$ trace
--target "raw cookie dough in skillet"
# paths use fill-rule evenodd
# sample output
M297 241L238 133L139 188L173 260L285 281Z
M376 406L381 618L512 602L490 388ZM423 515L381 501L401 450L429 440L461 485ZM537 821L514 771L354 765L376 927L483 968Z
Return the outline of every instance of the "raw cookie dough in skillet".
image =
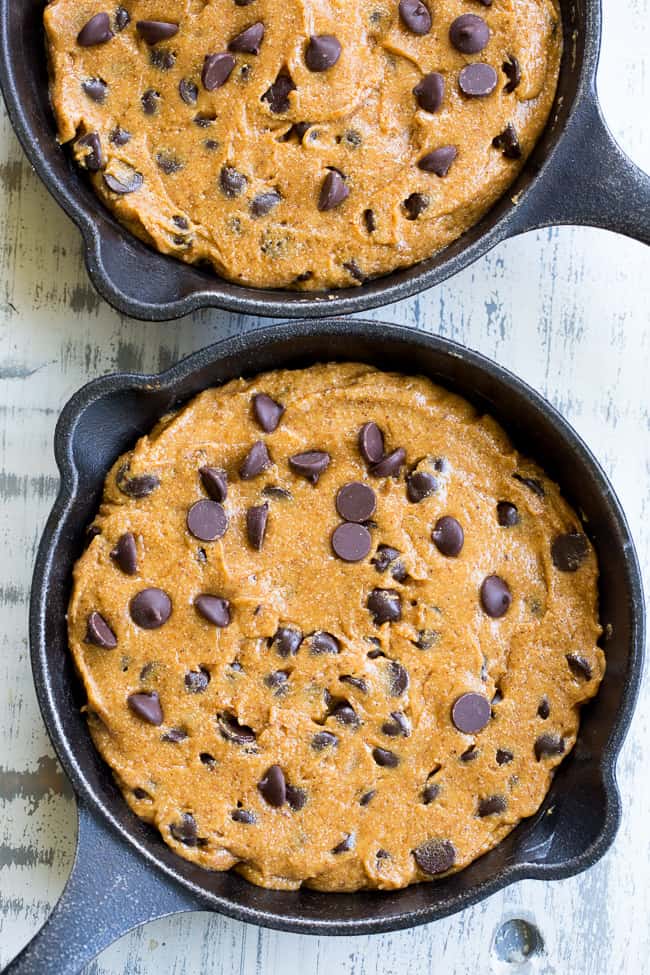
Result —
M340 364L271 373L206 391L154 429L113 465L87 549L76 566L69 615L70 645L87 691L89 730L135 812L158 828L165 842L181 855L213 870L234 867L255 883L274 888L312 887L337 891L366 887L397 888L463 867L498 843L518 821L539 809L556 767L576 742L580 705L595 694L606 667L598 641L596 557L574 513L540 469L516 453L498 424L427 379L382 373L361 364Z
M454 240L484 214L512 183L546 124L555 93L562 45L562 30L556 0L427 0L329 0L325 4L304 0L125 0L123 7L96 0L54 0L44 9L51 71L51 96L62 143L71 142L78 165L87 170L98 194L128 228L156 248L188 262L208 261L221 276L246 285L311 289L353 285L422 260Z

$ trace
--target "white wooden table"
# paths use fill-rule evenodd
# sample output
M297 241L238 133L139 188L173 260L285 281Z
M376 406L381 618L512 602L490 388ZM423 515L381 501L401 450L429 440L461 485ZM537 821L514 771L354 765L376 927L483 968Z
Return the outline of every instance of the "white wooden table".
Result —
M88 378L117 369L157 371L191 351L242 328L242 318L216 311L161 325L147 325L119 316L97 297L84 273L79 235L29 169L3 112L0 121L0 345L0 643L0 967L16 953L45 919L69 874L75 838L75 812L70 790L55 761L37 706L28 659L27 612L31 571L38 539L58 487L51 439L59 410L71 393ZM648 680L618 770L624 801L623 826L611 852L585 875L558 883L523 882L456 917L411 931L356 939L321 939L266 931L206 913L179 916L143 927L106 950L88 970L103 975L216 972L254 975L400 975L404 973L603 975L618 971L633 975L645 971L650 950L650 781L647 744L650 739L650 690ZM529 234L504 244L472 268L433 291L374 313L376 317L442 333L498 359L547 395L592 446L609 474L628 514L650 590L650 249L603 231L565 228ZM650 0L604 0L605 27L599 86L606 117L623 146L645 170L650 170ZM544 953L522 965L498 962L491 948L496 929L509 918L525 918L537 925L545 944Z

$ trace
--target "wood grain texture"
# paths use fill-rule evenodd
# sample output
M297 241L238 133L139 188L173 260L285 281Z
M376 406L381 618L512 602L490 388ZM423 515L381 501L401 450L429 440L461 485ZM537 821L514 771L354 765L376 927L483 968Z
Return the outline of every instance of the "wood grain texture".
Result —
M1 241L0 246L0 529L4 552L0 569L0 966L10 959L44 920L70 872L76 820L70 790L52 755L32 687L27 648L27 608L31 571L38 539L58 485L51 440L58 412L71 393L88 378L117 369L160 370L190 351L243 328L240 316L210 312L162 325L145 325L120 316L99 300L85 276L78 233L30 171L3 113L0 122ZM625 817L614 847L601 862L581 877L551 884L524 881L457 917L411 931L356 939L321 939L270 932L205 913L180 916L143 927L105 951L88 970L94 975L211 973L391 975L412 971L484 974L502 972L589 975L644 972L650 952L650 787L644 757L650 734L650 693L646 674L641 701L618 767ZM601 460L627 510L650 592L650 252L640 244L601 231L565 228L529 234L505 244L470 269L433 291L376 312L373 316L444 334L499 360L543 392L574 425ZM605 28L599 87L606 118L627 151L650 171L650 130L647 107L650 96L650 0L604 0ZM508 917L527 917L540 928L546 951L535 965L498 967L490 950L495 929Z

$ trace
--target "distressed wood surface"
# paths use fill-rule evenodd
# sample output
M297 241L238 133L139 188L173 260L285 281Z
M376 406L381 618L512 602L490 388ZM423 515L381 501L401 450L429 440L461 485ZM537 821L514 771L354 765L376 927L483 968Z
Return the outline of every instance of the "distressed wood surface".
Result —
M31 570L38 539L58 485L51 440L58 412L71 393L88 378L117 369L159 370L191 351L244 327L240 316L209 312L163 325L146 325L120 316L98 299L84 273L78 233L30 172L3 112L0 121L1 240L0 251L0 524L4 556L0 561L0 966L9 960L41 925L61 891L70 868L76 830L72 795L54 757L37 708L28 661L27 609ZM88 969L95 975L209 972L246 975L343 972L349 975L391 975L411 971L464 973L535 972L559 975L604 975L618 970L633 975L645 970L650 949L650 788L645 755L650 734L650 694L647 683L619 764L625 819L613 848L599 864L580 877L556 883L523 882L456 917L411 931L356 939L321 939L269 932L206 913L179 916L145 926L106 950ZM600 231L566 228L529 234L504 244L472 268L429 293L373 313L374 317L442 333L498 359L547 395L592 446L613 481L629 517L650 591L650 252L640 244ZM649 171L650 0L605 0L605 31L599 85L606 117L626 150ZM545 943L544 953L525 965L499 963L491 949L495 932L505 919L525 917L537 926Z

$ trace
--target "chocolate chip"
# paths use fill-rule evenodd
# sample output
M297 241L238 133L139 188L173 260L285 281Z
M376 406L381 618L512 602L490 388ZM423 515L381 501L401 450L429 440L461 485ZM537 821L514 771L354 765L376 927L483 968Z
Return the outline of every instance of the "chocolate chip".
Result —
M483 817L503 813L507 807L507 801L505 797L501 795L495 795L484 798L479 801L477 809L477 813L479 817Z
M130 531L121 535L115 547L110 553L111 558L126 575L135 575L137 572L137 550L134 536Z
M305 54L305 62L309 70L313 72L322 72L327 70L334 66L339 59L341 52L341 44L334 35L325 34L323 35L312 35L308 43Z
M248 181L245 175L239 172L234 168L230 166L223 166L220 172L220 187L225 196L232 199L242 194L246 189Z
M398 622L401 618L401 598L397 591L390 589L375 588L370 593L367 600L367 607L373 615L373 620L376 625L381 625L386 622Z
M518 481L534 493L541 498L545 497L545 490L543 484L539 479L522 475L517 472L512 474L513 479Z
M212 500L220 503L226 500L227 492L227 475L225 471L221 469L204 466L199 469L199 473L203 487Z
M380 462L384 456L384 437L382 432L378 425L371 421L364 424L360 429L358 436L359 451L367 464L374 465Z
M256 739L255 732L248 726L241 724L234 715L227 712L217 715L217 725L223 738L235 744L246 745L252 744Z
M198 86L188 79L184 78L179 83L178 88L181 99L188 105L193 105L197 102L198 96Z
M464 540L464 532L462 527L456 519L450 516L443 516L437 520L432 533L432 540L442 555L449 557L457 557L463 548Z
M249 480L257 476L265 470L271 465L271 461L266 444L262 441L257 441L250 449L245 458L239 470L239 474L242 480Z
M445 87L444 77L439 72L431 72L423 77L420 81L413 89L413 93L415 96L419 107L425 111L432 113L438 112L443 102Z
M452 23L449 30L449 38L452 45L463 54L475 54L483 50L489 42L490 32L487 24L483 18L474 14L463 14L455 19Z
M511 159L520 159L522 155L522 151L516 131L513 124L509 122L501 133L493 138L492 143L493 147L500 149L505 157Z
M136 29L141 38L150 46L154 45L163 40L167 40L176 35L179 29L177 23L160 21L141 20L136 22Z
M132 137L131 133L118 126L110 133L109 140L111 143L117 146L123 146L127 144Z
M455 146L448 145L435 149L419 159L417 164L419 169L423 171L432 173L442 178L447 175L451 166L458 154Z
M499 748L496 752L496 761L498 765L508 764L513 761L514 757L513 753L508 750Z
M140 627L144 629L156 629L163 625L170 617L172 610L172 603L167 593L158 588L147 588L136 594L130 601L130 614L133 621Z
M342 700L337 703L331 708L330 713L340 724L351 726L356 726L360 724L360 720L355 711L348 701Z
M180 728L172 727L161 735L161 741L168 743L179 743L187 739L188 735L186 731Z
M269 433L275 431L285 411L285 407L274 400L269 395L262 393L254 395L252 400L253 412L255 419L264 432Z
M491 716L491 710L490 703L484 695L472 692L468 692L457 698L453 705L451 713L453 723L460 732L467 734L474 734L480 732L487 724Z
M286 780L281 768L277 765L272 765L268 770L258 784L258 789L262 796L268 804L274 807L280 807L286 802Z
M391 660L388 667L389 683L390 692L391 696L400 696L408 689L409 683L409 678L408 673L401 663L395 660Z
M301 631L290 627L279 627L276 632L272 640L272 646L280 657L284 658L296 655L303 639L303 635Z
M430 876L435 876L446 872L454 866L456 857L456 850L452 843L447 840L431 839L417 846L413 853L416 862L421 871Z
M171 51L163 49L155 49L150 52L149 58L151 65L163 71L169 71L174 65L176 61L176 55Z
M397 476L406 459L406 453L404 449L400 447L385 456L370 468L370 472L373 476L380 477L386 477Z
M215 122L216 118L215 114L205 113L198 113L194 116L193 123L202 128L206 128L210 126ZM204 144L206 148L210 148L208 143L213 142L212 148L218 148L219 143L213 140L207 140Z
M353 833L348 833L341 842L336 845L332 850L332 854L337 855L352 850L355 845L355 837Z
M213 541L223 537L228 527L228 518L221 504L211 500L201 500L193 504L188 512L186 520L188 530L196 538L202 541Z
M459 87L464 94L469 97L484 97L490 95L496 87L497 83L497 76L496 72L492 66L486 63L478 62L474 62L464 67L459 74Z
M280 114L288 112L290 105L289 96L290 92L296 90L296 86L290 76L285 72L281 72L277 77L275 81L262 96L261 100L266 102L273 113Z
M432 24L432 18L428 7L420 0L400 0L399 5L399 15L404 26L411 32L417 35L425 35L430 31Z
M230 41L228 45L228 51L246 53L257 55L259 52L264 37L265 30L263 22L257 22L247 28Z
M331 542L334 553L343 561L353 563L365 559L369 552L372 544L371 535L367 528L361 524L346 522L336 528L332 535Z
M248 540L252 548L258 551L261 551L264 541L267 525L269 506L267 502L260 505L249 507L246 513L246 527Z
M559 570L565 572L576 572L588 556L589 547L586 535L574 531L558 535L553 541L551 547L551 555L554 566Z
M177 842L189 847L195 847L198 841L197 836L197 825L192 815L188 813L183 813L180 822L170 824L169 829L172 836Z
M359 801L359 805L363 807L367 806L372 800L376 795L376 790L369 790L360 797Z
M276 206L281 202L282 198L278 192L273 190L255 196L250 205L250 211L253 217L259 218L265 216Z
M419 631L417 640L416 640L414 645L421 650L429 650L440 640L440 634L436 631L428 629L424 629Z
M487 577L483 582L480 590L480 599L482 607L486 614L492 618L499 618L506 614L510 607L512 602L512 595L508 585L499 575L492 575Z
M278 690L285 687L289 679L290 673L289 671L281 670L277 670L267 675L264 680L265 685L270 689L274 690Z
M265 485L261 492L263 496L268 497L274 500L285 501L292 501L293 497L290 491L278 485Z
M329 633L324 631L316 631L312 636L310 642L310 652L312 655L331 654L336 654L340 653L340 644L336 637Z
M545 695L539 703L537 711L537 715L543 720L549 719L550 711L550 704L547 697Z
M107 164L102 150L100 138L97 133L91 132L79 138L75 144L75 149L89 149L87 153L80 155L79 164L89 172L98 172Z
M134 714L142 720L155 726L160 726L163 721L163 714L160 702L159 695L155 692L142 692L132 694L128 696L127 701L129 707Z
M93 101L102 105L105 101L108 93L108 85L102 79L96 78L91 78L83 81L81 86L85 94Z
M427 209L430 204L430 198L420 193L414 192L404 200L403 206L407 214L407 219L412 220L416 220L419 215Z
M366 276L355 261L351 260L342 264L343 268L348 271L351 276L356 280L361 283L367 280Z
M504 87L504 92L509 93L514 92L521 82L521 71L518 59L513 55L508 55L508 60L502 64L502 70L508 79L508 83Z
M373 758L377 765L381 767L392 768L396 768L400 762L399 756L389 750L376 747L372 751Z
M109 173L104 173L103 178L109 190L120 195L126 195L136 191L142 186L144 179L141 173L131 169L127 170L126 167L119 177ZM129 493L135 497L142 497L149 493L157 486L159 482L157 478L146 475L141 477L132 479L131 483L136 482L142 483L142 487L143 493L134 494L132 491L123 491L123 493ZM149 491L148 484L154 484Z
M566 657L567 662L572 673L579 678L588 681L592 679L593 673L591 665L585 657L576 653L568 653Z
M366 209L363 213L363 218L366 229L368 233L373 233L376 229L376 220L374 212L372 209Z
M328 211L337 207L345 201L350 193L350 189L346 184L343 176L338 170L330 169L327 173L321 187L318 204L319 211Z
M303 452L289 457L289 464L293 471L297 474L304 477L313 484L317 483L320 477L330 464L330 455L324 451L313 450Z
M243 809L235 809L231 814L232 820L239 823L250 825L256 824L257 820L255 814L251 811Z
M141 103L143 111L146 115L154 115L157 113L160 100L161 97L159 92L153 89L147 89L141 97Z
M115 23L116 29L119 33L126 28L130 22L131 18L127 10L122 6L118 6L115 15Z
M422 471L417 471L407 476L407 496L410 502L414 503L418 503L436 492L438 488L438 482L436 478L428 472Z
M391 721L387 721L382 724L382 733L390 737L409 737L411 732L411 727L409 721L401 711L391 712Z
M97 14L90 19L81 30L77 37L77 42L80 46L87 47L93 46L105 43L111 39L114 35L110 25L110 19L108 14L102 12Z
M204 619L220 628L227 627L231 621L230 603L227 599L210 594L200 594L194 601L194 605L197 611Z
M207 91L213 91L221 87L226 83L235 67L235 60L230 53L224 52L217 53L206 55L203 66L201 78L203 86Z
M337 493L336 500L336 508L339 515L348 522L362 523L371 518L376 508L376 495L371 487L361 482L347 482Z
M534 752L538 762L544 757L549 757L562 755L565 750L565 741L559 734L543 734L536 739L534 746Z
M498 524L503 527L511 527L519 523L520 519L517 507L513 503L506 501L499 501L497 505L497 516Z
M85 642L89 643L104 649L111 649L117 647L117 639L114 633L105 620L97 611L93 611L88 616Z
M472 745L467 749L459 756L459 760L464 763L468 763L474 761L477 757L478 759L479 751L476 746L476 745Z
M307 793L304 789L286 784L286 801L290 808L295 812L299 811L305 806L308 797Z
M338 738L333 734L324 730L314 735L312 739L311 745L314 750L320 751L326 748L335 747L338 745Z
M210 681L210 673L206 668L201 667L196 671L188 671L185 675L184 681L187 690L192 693L201 693L206 690Z
M393 547L384 544L380 544L377 549L376 556L370 561L375 567L377 572L384 573L397 559L401 553Z
M351 686L358 690L364 694L368 692L368 685L364 679L355 677L351 675L342 675L338 677L340 682Z

